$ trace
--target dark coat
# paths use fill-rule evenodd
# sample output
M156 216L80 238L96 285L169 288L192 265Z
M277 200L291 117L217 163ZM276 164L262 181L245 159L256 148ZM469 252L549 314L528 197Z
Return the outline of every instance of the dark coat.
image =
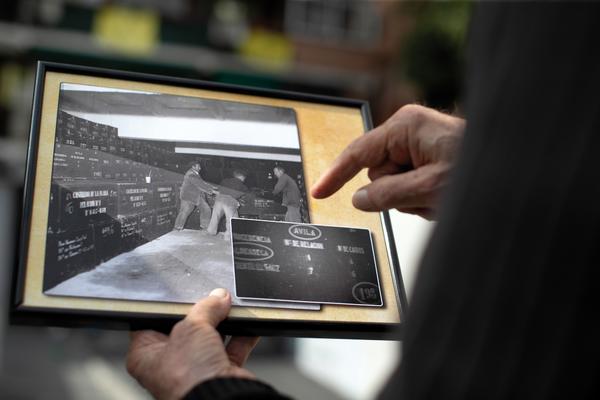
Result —
M278 179L278 181L273 191L273 194L276 195L282 192L282 204L285 206L291 206L300 207L300 200L301 196L300 191L295 181L287 174L283 173Z
M207 193L212 193L213 189L211 185L204 181L198 172L194 171L193 169L189 169L184 176L184 179L181 187L180 194L180 199L191 202L197 205L199 202L200 197Z
M249 190L245 184L239 179L233 177L231 178L227 178L221 181L219 191L220 194L229 195L237 200L241 198L245 193L249 192Z

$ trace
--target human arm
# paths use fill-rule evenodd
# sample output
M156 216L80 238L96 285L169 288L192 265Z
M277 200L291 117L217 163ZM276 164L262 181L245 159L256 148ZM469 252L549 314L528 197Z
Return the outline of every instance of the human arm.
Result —
M286 182L284 181L283 176L279 178L272 192L273 195L278 195L284 188Z
M201 191L208 194L215 194L218 192L216 187L208 183L198 175L190 175L188 178L191 184L195 186Z
M175 325L169 336L153 331L133 332L127 359L127 371L157 399L164 400L187 398L191 400L211 391L220 398L239 398L243 394L247 398L286 399L270 387L257 381L251 372L242 367L257 341L257 337L233 337L228 344L224 345L216 327L227 315L231 306L231 295L223 289L217 289L209 296L196 303L185 318Z
M416 105L409 105L401 108L384 123L351 143L340 155L312 188L311 195L318 199L329 197L364 168L368 168L368 176L372 182L358 190L354 195L352 201L356 208L366 211L378 211L395 208L400 211L419 215L431 219L435 211L437 198L451 168L461 140L465 125L464 119L441 113L432 109Z

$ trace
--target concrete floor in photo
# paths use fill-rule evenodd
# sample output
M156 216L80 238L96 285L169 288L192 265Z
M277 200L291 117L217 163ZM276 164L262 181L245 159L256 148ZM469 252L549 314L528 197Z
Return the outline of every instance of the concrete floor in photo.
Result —
M218 287L224 288L235 294L230 240L221 233L217 235L209 235L206 231L185 229L181 231L173 231L123 254L117 256L99 265L92 270L75 276L46 291L46 295L86 297L148 301L194 303ZM320 310L320 304L240 300L233 296L233 304L244 306L275 307Z
M101 264L92 270L75 276L45 292L49 295L58 295L176 302L193 303L210 292L213 288L222 287L233 292L233 273L229 241L225 240L222 234L214 236L203 231L193 230L181 230L168 233L131 251L119 255Z

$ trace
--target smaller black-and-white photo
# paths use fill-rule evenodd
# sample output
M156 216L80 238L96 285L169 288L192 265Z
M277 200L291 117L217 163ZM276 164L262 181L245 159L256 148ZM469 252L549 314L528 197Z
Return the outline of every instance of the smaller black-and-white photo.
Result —
M43 288L46 295L108 298L113 299L193 303L218 286L234 291L229 220L233 217L308 222L309 218L298 129L294 110L289 108L67 83L61 83L56 127ZM318 305L252 302L235 299L235 305L320 309Z
M369 230L355 228L242 219L233 218L232 223L232 237L236 296L244 299L295 302L306 302L368 306L383 306L382 298L371 234Z

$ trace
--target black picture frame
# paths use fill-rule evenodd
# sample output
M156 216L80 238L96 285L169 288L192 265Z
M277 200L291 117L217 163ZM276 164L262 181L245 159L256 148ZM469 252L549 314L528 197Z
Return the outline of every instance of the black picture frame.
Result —
M187 79L40 61L37 66L26 167L18 262L15 266L12 285L11 323L17 324L135 330L140 329L155 329L166 333L184 314L149 310L113 310L39 304L27 304L26 287L32 241L32 224L37 223L34 218L35 201L41 204L49 200L40 198L41 186L48 186L50 182L40 182L38 163L40 155L52 158L53 154L47 154L49 146L40 144L44 140L41 128L45 118L55 118L44 114L43 102L48 100L46 90L46 80L49 74L64 74L86 78L118 80L133 85L152 85L177 89L208 91L226 95L270 99L275 102L300 102L312 107L322 107L325 111L332 107L345 109L359 114L362 121L362 131L366 132L372 128L369 106L366 101L309 94L256 88ZM388 296L389 313L398 317L386 318L341 321L311 320L304 317L285 319L266 317L230 316L218 328L224 335L252 335L384 339L401 327L406 314L407 302L389 214L384 212L377 215L381 229L381 235L375 238L376 245L381 246L379 258L385 257L387 265L390 281L386 290L394 292ZM109 300L119 304L119 300Z

